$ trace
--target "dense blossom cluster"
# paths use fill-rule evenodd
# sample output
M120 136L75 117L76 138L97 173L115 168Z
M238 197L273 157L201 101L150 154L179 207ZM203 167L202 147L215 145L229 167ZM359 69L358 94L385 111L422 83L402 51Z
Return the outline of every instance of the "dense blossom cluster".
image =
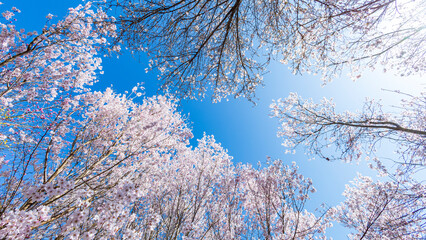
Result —
M349 237L352 239L421 239L425 236L425 231L426 223L424 217L424 206L426 206L426 199L425 195L426 189L424 185L418 183L414 184L404 184L392 182L374 182L370 177L360 176L353 182L353 186L347 186L343 195L347 198L340 206L335 209L338 213L337 218L343 225L354 230Z
M110 0L103 4L116 9L123 14L119 16L120 36L133 51L147 51L152 57L151 65L158 68L161 72L160 78L164 80L164 87L175 90L183 97L201 97L209 89L214 90L214 99L219 100L229 95L242 96L252 100L256 87L263 84L262 75L270 59L277 59L286 64L296 73L310 72L322 74L326 83L342 73L342 69L349 70L354 79L358 78L362 68L374 68L378 64L384 65L384 69L396 70L402 75L407 75L424 72L425 33L424 20L425 5L423 1L367 0L350 0L304 1L294 0L282 1L260 0L255 1L241 0L228 0L216 1L208 0L184 1L162 0L145 1L125 0Z
M90 7L90 3L74 9L70 9L69 14L65 19L54 24L46 25L41 33L33 32L27 32L23 29L19 30L11 23L1 23L0 39L2 43L0 51L0 100L1 104L0 113L1 124L0 147L18 142L33 142L32 136L46 128L57 116L58 107L67 107L69 99L63 99L68 94L87 91L86 87L96 81L96 70L100 69L101 60L97 54L97 49L107 44L105 36L115 36L115 26L108 23L95 26L93 22L106 22L107 17L103 11L94 12Z
M305 203L309 199L308 194L316 191L310 179L306 179L298 173L295 163L290 167L284 166L282 162L274 162L260 171L252 170L248 173L253 177L248 182L246 186L249 192L247 195L247 201L245 209L248 210L250 216L249 220L254 227L260 229L265 234L257 238L272 239L283 239L290 238L299 239L314 238L315 234L321 234L325 233L325 229L331 226L328 221L317 217L312 213L305 210Z
M0 232L0 236L5 239L6 235L8 239L23 239L26 237L30 236L32 228L39 225L44 221L49 220L49 207L42 206L32 210L28 211L24 211L16 209L11 211L8 211L2 214L2 224Z

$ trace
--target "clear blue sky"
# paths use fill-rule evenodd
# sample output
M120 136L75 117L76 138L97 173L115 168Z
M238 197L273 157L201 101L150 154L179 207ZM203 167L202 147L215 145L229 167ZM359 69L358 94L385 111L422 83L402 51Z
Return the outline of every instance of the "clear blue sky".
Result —
M353 110L360 109L365 98L383 99L383 105L398 105L398 100L395 94L382 91L381 88L395 90L397 89L408 93L417 94L426 86L421 84L420 77L404 78L399 78L389 74L376 73L368 73L355 83L346 77L342 77L323 87L319 77L307 75L301 76L293 76L286 66L278 63L272 63L268 69L270 73L264 76L265 87L257 90L258 101L256 106L244 99L231 99L222 103L212 104L207 97L204 101L182 101L181 108L182 113L189 116L195 138L201 138L204 132L215 137L229 152L236 162L250 163L256 165L258 161L265 162L267 156L276 159L282 159L289 162L295 161L300 167L301 172L307 177L312 178L317 191L313 196L309 208L313 209L323 202L331 206L343 200L341 194L344 190L344 186L360 172L371 174L362 163L358 165L320 160L308 161L301 148L295 155L285 155L281 142L276 136L278 121L269 117L269 105L273 99L284 98L291 92L296 92L303 97L318 100L324 97L333 97L339 110ZM98 91L113 85L114 91L123 93L131 88L139 82L144 82L145 91L148 96L156 94L158 86L155 72L145 73L148 60L143 56L134 58L128 54L123 54L119 59L107 58L103 60L104 75L99 76L99 82L95 87ZM17 25L28 30L40 30L46 21L45 17L49 12L60 17L64 15L69 7L76 7L81 2L74 0L21 0L7 1L3 0L2 10L8 10L11 6L15 6L23 12L15 17L18 19ZM339 227L327 231L336 239L346 239L344 230Z

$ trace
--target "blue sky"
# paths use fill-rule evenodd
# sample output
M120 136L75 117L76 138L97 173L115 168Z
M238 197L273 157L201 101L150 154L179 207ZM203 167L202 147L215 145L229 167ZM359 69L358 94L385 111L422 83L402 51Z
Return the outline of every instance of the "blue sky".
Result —
M291 92L296 92L304 98L311 98L318 100L324 97L334 97L338 110L352 110L360 109L365 98L383 99L382 104L387 105L398 105L399 96L380 89L399 90L416 95L426 86L421 84L420 77L401 78L379 72L367 73L356 82L352 82L349 78L344 76L323 87L319 77L310 75L298 76L293 76L287 66L273 62L268 69L269 73L264 76L265 87L257 90L258 101L256 106L244 99L233 99L215 104L211 103L209 97L201 101L183 100L180 108L183 114L188 115L195 138L201 138L204 132L215 137L236 161L256 165L258 161L265 162L266 156L290 162L296 161L304 175L313 179L314 185L318 191L312 197L310 208L324 202L330 205L334 205L343 200L342 194L345 185L356 176L357 172L372 174L366 168L364 163L356 164L347 164L339 162L328 162L320 159L308 161L308 157L303 154L303 149L299 149L295 155L285 155L281 142L276 136L278 121L269 117L269 105L273 99L284 98ZM146 96L156 94L159 85L154 72L144 73L149 60L144 56L134 57L125 52L119 59L113 58L107 58L103 60L104 74L99 77L100 82L95 85L95 89L101 90L112 85L115 92L123 92L130 89L139 82L144 82ZM70 0L21 0L7 1L3 0L3 10L9 9L14 5L23 12L15 17L18 19L17 25L29 31L34 30L40 30L46 21L45 17L49 12L60 17L64 15L69 7L76 7L80 1ZM331 236L337 239L345 239L345 231L339 227L329 230ZM389 111L397 111L390 106Z

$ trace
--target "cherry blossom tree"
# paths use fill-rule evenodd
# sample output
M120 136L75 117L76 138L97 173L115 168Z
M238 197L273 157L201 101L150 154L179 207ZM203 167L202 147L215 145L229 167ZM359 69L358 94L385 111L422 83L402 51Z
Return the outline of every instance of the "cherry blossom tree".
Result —
M343 195L347 198L342 204L335 209L336 213L336 219L344 225L352 230L352 233L348 236L352 239L423 239L426 235L426 215L425 208L426 204L425 191L425 185L414 181L378 181L374 182L370 177L359 175L357 179L353 182L353 186L347 186Z
M403 100L401 114L397 115L384 113L380 104L373 101L366 102L362 111L355 113L350 112L336 113L334 103L330 100L324 99L319 103L314 103L310 100L305 100L293 93L285 99L274 101L271 105L272 116L279 118L281 124L278 135L284 138L284 146L293 150L297 145L305 145L308 153L321 157L329 161L336 160L356 161L363 157L373 160L370 167L376 170L382 179L374 181L369 177L360 176L354 181L353 186L348 186L344 194L346 200L339 206L333 210L337 221L352 230L350 237L354 239L423 239L426 235L426 201L424 179L416 177L424 171L426 164L426 128L425 123L426 95L423 93L418 97L405 94L408 99ZM375 155L377 148L384 141L390 141L396 144L397 148L393 166L386 163Z
M423 92L419 97L409 96L409 100L404 100L402 104L403 111L397 115L383 112L382 105L374 101L366 102L362 111L355 113L350 112L336 113L334 101L325 98L319 103L315 103L311 100L305 100L292 92L289 97L275 101L271 104L272 116L277 117L281 124L277 135L284 138L284 147L293 148L300 144L305 145L309 153L317 155L328 160L342 159L348 161L359 160L364 153L370 154L374 152L378 142L387 139L398 144L398 152L401 157L402 163L421 167L425 167L426 145L425 141L426 133L425 123L426 119L426 96ZM333 147L333 151L327 151L328 147Z
M130 94L118 94L109 88L101 92L92 91L89 86L96 81L101 69L100 49L119 50L108 44L107 37L115 37L114 19L110 18L100 9L94 9L88 4L70 9L64 20L53 23L51 18L41 33L25 33L25 29L17 31L10 18L20 10L15 8L3 14L7 22L1 25L0 102L0 155L0 239L231 239L245 239L256 236L266 239L324 237L324 231L329 225L328 216L309 213L303 208L309 193L314 191L311 181L298 174L295 166L289 168L277 160L266 168L257 170L248 165L233 165L231 156L210 136L204 136L195 148L188 144L192 134L183 116L177 111L177 100L169 95L140 98L141 86L134 87Z
M31 131L37 131L49 121L45 120L55 118L54 108L66 103L64 98L67 94L87 92L87 86L94 84L96 80L96 70L101 69L101 59L96 54L98 49L107 45L105 37L115 36L115 26L111 24L105 24L108 18L103 11L95 12L90 9L90 3L75 9L70 9L70 13L64 20L54 24L48 23L43 29L41 33L33 32L26 33L24 29L19 30L9 21L14 12L6 11L4 14L7 24L1 23L1 33L0 38L2 42L0 53L0 72L1 76L0 85L1 118L2 123L0 137L1 145L4 146L14 141L14 136L19 135L23 138L31 136ZM52 15L46 17L51 20ZM14 8L15 13L20 11ZM93 22L99 22L96 26ZM19 120L19 124L15 121Z
M256 235L250 236L254 239L311 239L315 237L324 238L325 228L332 226L324 215L327 211L323 212L320 217L316 216L305 209L305 204L309 197L309 193L313 193L316 191L310 179L305 179L302 175L297 172L297 167L295 163L291 166L286 166L280 161L276 161L261 170L256 170L250 169L248 173L251 177L247 182L246 186L248 193L245 208L248 212L248 221L251 229L257 229Z
M384 70L389 69L395 70L402 75L424 73L425 33L423 14L425 7L424 1L368 0L346 1L329 0L325 1L315 0L308 1L232 0L213 1L209 0L178 1L152 0L148 1L130 0L107 0L103 5L114 9L113 13L118 13L119 35L117 41L123 40L134 52L145 51L152 57L151 66L159 69L164 88L168 88L184 97L202 97L209 88L213 90L213 99L218 100L230 95L253 99L256 87L263 84L262 75L268 62L272 59L276 59L290 66L294 73L314 72L322 74L323 80L327 82L339 75L343 69L348 69L354 78L358 78L362 68L373 68L378 64L384 65Z

